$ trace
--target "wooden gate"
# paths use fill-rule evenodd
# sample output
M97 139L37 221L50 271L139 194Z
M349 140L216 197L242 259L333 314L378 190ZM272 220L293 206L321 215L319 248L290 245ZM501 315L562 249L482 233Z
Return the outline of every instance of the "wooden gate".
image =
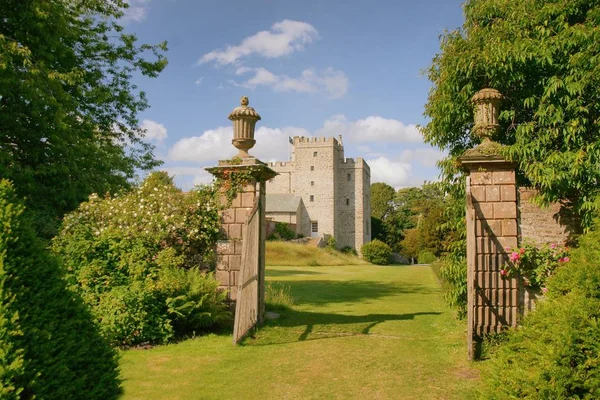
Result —
M256 326L261 308L261 303L260 289L261 281L259 263L261 234L260 229L260 201L257 201L244 226L244 231L242 250L242 259L238 286L234 324L233 341L236 345Z

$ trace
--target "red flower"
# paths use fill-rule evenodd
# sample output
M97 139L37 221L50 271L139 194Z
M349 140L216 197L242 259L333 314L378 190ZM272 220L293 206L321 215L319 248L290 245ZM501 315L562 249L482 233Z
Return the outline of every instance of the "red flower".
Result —
M500 273L502 276L506 276L507 275L507 271L504 269L502 269L501 268Z

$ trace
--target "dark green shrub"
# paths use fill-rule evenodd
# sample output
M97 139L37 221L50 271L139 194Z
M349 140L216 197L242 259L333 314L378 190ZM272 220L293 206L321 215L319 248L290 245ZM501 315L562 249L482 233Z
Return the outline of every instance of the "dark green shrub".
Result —
M288 241L293 239L296 237L296 233L289 227L289 224L281 222L276 222L275 227L274 235L278 238L282 240Z
M119 391L118 365L115 352L101 336L81 298L67 289L57 262L45 249L33 231L30 221L25 217L23 203L16 198L12 185L3 179L0 183L0 384L0 398L5 399L110 399L117 398Z
M525 318L521 327L508 333L506 342L495 349L485 375L485 391L489 398L539 398L558 399L568 398L591 399L600 398L600 309L600 234L596 231L581 237L578 249L572 251L569 262L564 262L547 282L547 298L538 302L537 308Z
M379 265L388 265L390 262L391 252L391 248L385 243L376 239L362 246L361 250L363 258L367 261L374 264Z
M356 256L358 255L356 251L353 247L349 246L345 246L341 248L340 251L341 252L345 254L348 254Z
M75 212L66 216L59 235L53 240L52 249L61 259L68 272L66 276L73 287L91 308L103 334L115 345L132 345L149 342L164 343L174 338L201 331L224 320L227 316L224 303L224 294L218 291L217 284L212 275L201 272L197 266L206 266L206 261L211 259L213 245L219 233L219 219L213 191L206 188L184 194L176 188L166 174L153 174L135 191L120 197L100 199L94 196Z
M417 259L419 264L430 264L436 261L437 257L431 251L423 250L425 251L421 251L418 255L418 259Z

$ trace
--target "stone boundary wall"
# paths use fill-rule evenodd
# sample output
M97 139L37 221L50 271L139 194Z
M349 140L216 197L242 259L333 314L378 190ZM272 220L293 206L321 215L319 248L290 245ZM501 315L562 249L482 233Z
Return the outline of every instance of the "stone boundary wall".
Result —
M559 222L558 216L561 206L557 202L547 207L539 207L530 201L537 193L535 189L524 187L518 187L518 200L521 243L530 243L539 246L552 243L564 244L568 241L570 233L574 231L575 224L573 220L568 218L561 218Z

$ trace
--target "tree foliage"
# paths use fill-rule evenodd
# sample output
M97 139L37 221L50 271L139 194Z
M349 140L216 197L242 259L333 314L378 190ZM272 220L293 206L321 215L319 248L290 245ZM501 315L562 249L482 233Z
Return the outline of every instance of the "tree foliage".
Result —
M0 180L0 398L5 399L114 399L120 393L116 353L100 335L91 315L80 297L68 290L59 265L36 236L26 215L23 202L19 200L12 185L6 180Z
M441 163L446 182L456 184L462 183L456 160L465 150L477 144L470 134L473 123L473 109L469 99L481 88L490 87L497 89L505 96L500 117L501 131L492 139L507 146L504 155L517 163L521 183L532 185L540 191L539 204L560 201L580 215L584 226L590 226L593 213L600 208L597 199L600 174L600 35L600 0L560 0L548 1L526 0L505 1L491 0L469 0L464 5L465 21L461 29L445 33L442 37L440 53L435 56L428 75L433 84L424 113L431 120L423 129L425 141L448 151L449 157Z
M127 6L125 0L4 0L0 6L0 88L0 176L11 179L20 195L26 197L28 208L36 213L36 227L48 236L54 233L60 217L73 209L91 193L114 192L126 187L137 169L146 170L158 165L152 154L152 147L142 141L144 133L138 126L137 114L148 106L145 95L130 80L135 73L155 78L167 63L161 52L166 51L166 43L155 45L138 45L135 35L125 33L117 21Z

